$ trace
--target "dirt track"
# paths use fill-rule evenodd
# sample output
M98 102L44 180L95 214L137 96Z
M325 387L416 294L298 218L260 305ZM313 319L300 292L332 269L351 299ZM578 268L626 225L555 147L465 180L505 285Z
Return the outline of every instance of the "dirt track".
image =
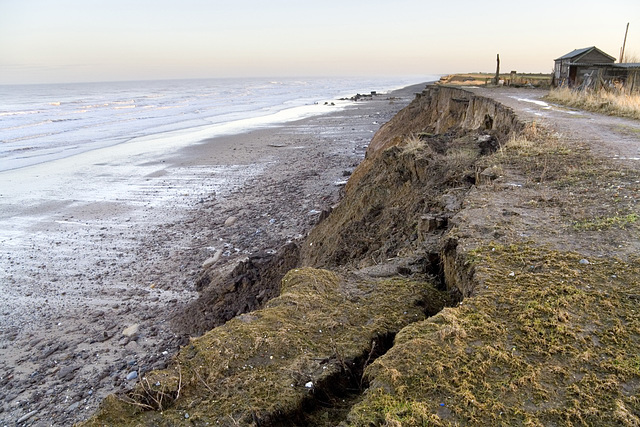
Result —
M588 144L594 153L604 157L633 162L640 161L640 122L636 120L610 116L570 108L546 102L543 98L549 91L538 89L521 89L503 88L499 89L467 88L472 92L495 99L501 103L514 109L519 116L526 120L538 122L559 133L562 138L568 141L575 141Z

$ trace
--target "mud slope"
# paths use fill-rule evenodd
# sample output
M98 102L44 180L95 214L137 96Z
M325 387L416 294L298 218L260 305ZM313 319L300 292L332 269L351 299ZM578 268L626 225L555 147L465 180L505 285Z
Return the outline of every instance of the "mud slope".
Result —
M255 292L266 301L259 310L239 315L189 342L166 370L147 373L131 394L109 397L87 425L402 425L504 425L639 424L640 322L636 314L640 292L640 264L634 254L638 239L636 200L640 197L639 174L593 156L588 148L546 132L542 124L521 121L514 111L491 99L453 88L429 87L381 129L372 140L366 158L351 176L343 198L314 229L299 248L288 248L254 269L259 260L250 260L221 282L228 300L237 289L242 299ZM279 285L272 282L292 266Z
M376 133L368 149L366 158L355 170L346 187L346 195L328 219L314 228L302 250L303 264L318 266L354 265L358 267L367 267L384 263L391 259L420 258L426 251L434 261L442 249L441 235L447 230L449 220L461 207L466 195L479 179L485 179L484 175L478 176L483 160L506 142L511 134L519 132L524 126L510 109L490 99L476 96L462 90L430 86L411 103Z

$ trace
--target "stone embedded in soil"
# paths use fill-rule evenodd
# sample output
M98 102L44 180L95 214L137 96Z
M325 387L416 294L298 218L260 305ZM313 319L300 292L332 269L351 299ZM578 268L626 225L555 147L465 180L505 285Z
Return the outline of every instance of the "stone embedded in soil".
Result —
M218 262L223 253L223 251L219 249L215 252L214 256L213 256L209 258L203 263L202 268L206 270L217 262Z
M124 329L122 333L125 337L130 338L135 337L139 332L139 324L134 324Z
M229 227L237 223L238 218L234 216L230 216L224 223L224 226Z
M63 380L67 381L73 378L74 374L74 372L78 370L81 367L77 366L66 366L68 367L63 367L58 373L58 377Z
M125 345L125 349L134 353L141 350L139 344L135 341L130 341Z
M32 417L38 413L37 409L26 414L17 420L16 424L19 424L24 422L28 420Z

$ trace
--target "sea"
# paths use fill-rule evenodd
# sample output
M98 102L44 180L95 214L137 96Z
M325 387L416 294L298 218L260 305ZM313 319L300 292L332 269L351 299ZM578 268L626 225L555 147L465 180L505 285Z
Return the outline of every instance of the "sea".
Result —
M269 126L331 111L327 106L346 105L346 101L337 101L342 97L351 97L357 93L384 92L429 79L433 76L384 78L247 78L180 80L0 86L0 172L39 164L106 147L134 142L149 149L157 148L164 150L224 134L237 133L259 127Z

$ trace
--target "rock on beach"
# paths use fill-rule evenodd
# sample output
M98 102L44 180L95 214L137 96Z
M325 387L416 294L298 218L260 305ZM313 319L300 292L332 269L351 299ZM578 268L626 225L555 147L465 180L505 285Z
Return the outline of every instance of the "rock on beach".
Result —
M131 338L136 336L138 334L139 330L139 324L134 324L124 329L122 333L125 337Z

